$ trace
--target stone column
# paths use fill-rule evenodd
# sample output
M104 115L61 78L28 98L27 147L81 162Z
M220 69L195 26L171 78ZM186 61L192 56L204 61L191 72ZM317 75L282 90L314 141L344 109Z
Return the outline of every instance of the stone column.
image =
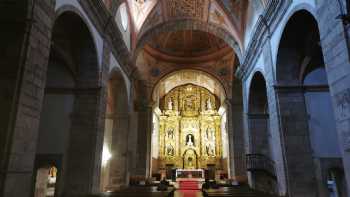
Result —
M239 180L245 180L247 175L245 163L244 133L243 112L242 94L242 90L238 90L233 92L235 97L231 100L226 100L227 112L227 122L228 128L229 144L230 166L230 176L235 178Z
M308 118L302 89L297 87L277 87L277 96L279 107L281 127L281 132L284 140L285 164L287 175L288 195L295 197L317 197L317 187L313 160L308 127Z
M92 193L94 189L95 173L96 162L100 162L101 153L98 153L96 146L100 146L101 140L103 141L103 137L100 130L104 128L100 126L101 116L100 109L106 106L101 104L100 100L103 96L102 90L99 88L89 88L85 88L76 93L74 107L71 117L72 121L71 124L69 144L67 152L66 173L63 181L64 183L64 187L63 196L68 196L87 195Z
M339 143L342 154L343 165L347 183L348 196L350 194L350 116L350 60L347 36L350 32L349 24L343 24L341 19L337 19L329 20L341 14L341 8L338 3L335 3L331 0L320 0L317 5L317 16L320 33L320 38L326 67L329 86L333 104L337 130L338 134ZM345 4L345 0L340 1Z
M138 112L138 124L137 145L137 155L136 174L144 177L147 178L151 177L151 143L152 121L152 114L153 106L152 104L148 104L144 106L143 106L141 110Z
M108 183L107 190L114 191L120 189L120 187L127 186L128 182L128 169L129 171L128 164L128 143L129 137L128 133L129 129L129 114L116 113L113 118L114 124L111 139L111 152L112 156L109 163L109 179Z
M51 31L54 21L54 1L34 1L36 3L33 7L33 1L23 1L14 1L1 7L0 11L5 18L2 18L4 27L0 34L11 42L8 47L6 41L0 49L4 49L5 57L1 56L0 62L5 73L12 81L9 85L11 92L11 99L8 105L11 109L9 109L8 119L9 125L5 128L0 127L0 154L0 196L13 197L28 197L32 195L34 190L33 177L34 162L36 151L36 146L38 134L40 117L45 85L47 67L50 50ZM6 54L11 56L7 62ZM14 36L3 36L7 33ZM6 24L10 24L8 30Z

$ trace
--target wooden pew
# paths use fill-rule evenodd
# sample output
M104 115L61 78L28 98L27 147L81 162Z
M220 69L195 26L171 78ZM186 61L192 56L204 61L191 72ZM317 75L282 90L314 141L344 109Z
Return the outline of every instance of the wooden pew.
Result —
M107 193L97 196L93 196L96 197L173 197L174 195L174 188L169 186L167 191L158 191L156 186L146 187L148 186L137 186L133 187L129 187L125 189L123 189L119 191Z
M206 197L236 197L234 196L241 197L272 197L271 195L255 191L254 191L247 187L241 187L237 186L239 187L223 187L216 189L207 189L203 190L203 196Z

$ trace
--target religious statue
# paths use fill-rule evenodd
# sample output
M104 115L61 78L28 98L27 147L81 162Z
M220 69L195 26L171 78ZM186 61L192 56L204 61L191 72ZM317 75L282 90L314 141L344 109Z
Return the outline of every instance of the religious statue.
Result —
M211 128L210 128L209 132L210 130L209 135L209 140L215 141L215 129Z
M206 106L207 110L212 110L212 106L210 98L208 98L206 102Z
M175 155L173 146L171 145L167 145L166 152L168 156L174 156Z
M208 156L215 156L215 151L211 143L208 143L206 146L206 152Z
M174 139L174 129L173 128L169 128L167 131L167 137L170 139Z
M187 134L186 141L186 145L189 146L194 146L194 136L190 134L188 136Z
M215 141L215 130L213 128L209 127L206 129L206 136L205 136L208 141Z
M173 102L171 98L170 98L168 102L168 110L173 110Z

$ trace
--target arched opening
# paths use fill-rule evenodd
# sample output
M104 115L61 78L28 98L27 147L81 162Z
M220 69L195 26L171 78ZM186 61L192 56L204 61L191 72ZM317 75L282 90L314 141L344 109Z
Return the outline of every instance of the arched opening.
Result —
M273 160L272 149L272 141L269 124L270 122L268 101L267 94L266 82L263 75L259 72L256 72L252 78L249 93L248 119L249 133L249 153L247 156L247 169L250 173L249 179L252 186L254 188L261 191L272 192L272 193L277 192L276 183L276 178L275 165Z
M284 137L284 145L286 166L289 174L287 182L289 192L291 196L300 195L307 193L312 196L317 194L326 196L330 195L325 187L324 179L316 179L316 177L321 177L328 173L323 170L325 165L328 165L336 159L341 159L333 111L324 62L317 22L309 12L305 11L299 11L291 17L283 33L279 48L277 60L276 76L278 85L277 92L281 117L282 130Z
M194 178L198 179L207 178L213 180L227 180L230 171L229 160L229 144L226 113L228 109L226 105L226 93L220 82L210 75L198 70L179 70L179 71L171 73L160 80L153 90L153 113L152 146L151 151L152 159L151 168L152 176L156 179L164 178L174 181L184 178Z
M47 71L45 88L40 121L38 141L36 151L36 162L42 162L51 160L53 158L62 165L56 167L61 177L57 180L55 195L83 194L91 191L94 161L94 153L97 130L96 109L98 105L98 69L97 56L93 39L88 28L79 15L69 11L63 13L57 18L53 27L50 56ZM61 191L64 187L65 191Z
M119 189L120 187L127 186L129 177L128 159L129 159L128 149L129 129L129 113L128 96L124 79L119 70L113 70L110 75L107 86L107 99L105 119L104 140L103 144L102 161L101 184L101 190L105 192L108 191L113 191Z

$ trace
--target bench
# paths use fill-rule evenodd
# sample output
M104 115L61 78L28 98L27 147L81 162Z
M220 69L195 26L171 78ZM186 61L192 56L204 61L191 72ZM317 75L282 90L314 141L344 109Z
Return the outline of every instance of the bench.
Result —
M100 197L173 197L174 195L174 188L169 186L167 191L158 191L156 186L146 187L148 186L135 186L133 187L129 187L125 189L118 191L107 193L105 193L99 196Z
M202 190L203 194L204 197L235 197L233 196L242 197L271 197L270 195L259 192L252 190L248 187L243 186L240 186L236 187L223 187L216 189L206 189Z

